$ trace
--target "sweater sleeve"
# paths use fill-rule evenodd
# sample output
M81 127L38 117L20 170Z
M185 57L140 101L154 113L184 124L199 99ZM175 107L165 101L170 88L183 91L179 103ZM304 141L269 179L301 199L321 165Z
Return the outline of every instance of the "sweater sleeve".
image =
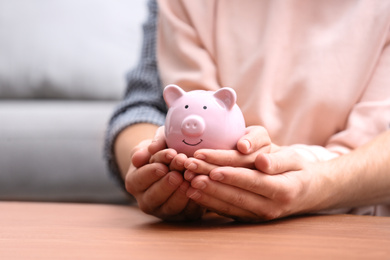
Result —
M389 28L382 51L378 54L379 58L366 89L366 90L361 97L359 102L353 107L349 116L346 128L342 131L332 136L329 141L326 147L331 151L341 154L347 153L351 150L366 143L379 134L390 129L390 58L390 28Z
M150 123L163 126L167 109L162 94L162 87L157 66L156 57L156 30L158 11L158 7L155 0L149 0L148 5L149 14L147 19L143 26L143 39L141 56L137 66L127 74L127 86L124 98L115 109L108 124L105 137L105 147L104 152L108 167L113 176L123 185L118 166L115 159L114 148L114 142L119 133L127 127L133 124L140 123Z
M390 69L390 29L389 33L385 35L384 46L382 50L378 55L378 61L372 73L372 75L363 94L360 99L352 108L346 124L346 128L330 137L325 147L299 144L290 146L294 149L309 161L319 161L332 159L342 154L347 154L352 150L368 142L376 136L390 129L390 79L389 75Z

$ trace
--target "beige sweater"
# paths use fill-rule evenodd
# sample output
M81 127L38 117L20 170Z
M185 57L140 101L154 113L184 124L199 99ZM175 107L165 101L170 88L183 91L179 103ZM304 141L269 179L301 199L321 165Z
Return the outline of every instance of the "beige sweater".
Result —
M273 142L279 145L293 145L311 160L326 160L356 148L390 127L390 0L314 0L159 0L158 53L159 70L164 84L177 84L187 90L198 88L214 90L227 86L235 89L238 96L238 104L243 111L247 125L262 125L268 130ZM343 211L361 214L390 215L390 206L374 206Z
M158 51L159 70L164 84L177 84L187 90L198 88L214 90L226 86L234 88L238 96L238 104L243 111L247 125L262 125L268 130L273 142L279 145L305 144L300 147L310 151L314 159L326 160L363 144L379 133L389 129L390 119L390 0L339 1L315 0L159 0Z

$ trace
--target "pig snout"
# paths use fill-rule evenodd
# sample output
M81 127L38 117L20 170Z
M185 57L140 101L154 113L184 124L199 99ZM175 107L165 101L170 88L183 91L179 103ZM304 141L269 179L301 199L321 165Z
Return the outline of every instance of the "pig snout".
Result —
M199 116L195 115L190 115L192 116L187 116L183 121L181 126L181 130L183 134L192 137L196 137L202 135L205 129L205 122L203 118Z

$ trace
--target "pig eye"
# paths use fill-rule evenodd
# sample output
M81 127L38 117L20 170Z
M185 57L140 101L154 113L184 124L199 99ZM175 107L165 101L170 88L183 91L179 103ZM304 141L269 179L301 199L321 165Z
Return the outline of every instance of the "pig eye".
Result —
M203 106L203 109L206 110L207 108L207 106Z
M187 105L185 105L185 109L188 109L189 106Z

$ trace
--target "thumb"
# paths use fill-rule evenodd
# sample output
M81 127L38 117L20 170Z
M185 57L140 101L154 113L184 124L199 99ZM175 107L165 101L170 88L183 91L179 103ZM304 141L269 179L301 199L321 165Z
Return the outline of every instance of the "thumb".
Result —
M151 156L146 147L138 149L134 152L131 158L131 163L137 168L138 168L147 164L148 163Z
M295 150L288 148L284 148L276 152L267 154L263 153L258 154L255 160L255 167L260 171L271 175L285 173L283 172L301 170L303 167L304 158L298 154Z
M148 147L148 149L149 153L153 155L154 154L159 151L164 149L168 147L166 145L165 132L165 128L164 126L160 126L157 130L153 139L151 143Z
M237 143L237 148L241 153L246 154L250 154L259 150L261 150L264 152L269 152L271 148L271 141L267 131L264 127L258 126L250 126L246 128L246 132L244 136L239 139Z

